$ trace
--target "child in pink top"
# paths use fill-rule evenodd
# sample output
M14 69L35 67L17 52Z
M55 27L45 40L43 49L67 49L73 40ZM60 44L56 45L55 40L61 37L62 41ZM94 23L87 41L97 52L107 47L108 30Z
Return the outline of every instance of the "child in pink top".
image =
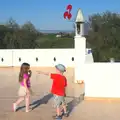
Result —
M13 102L13 111L16 112L17 107L24 99L26 103L26 112L28 112L32 109L29 108L30 101L31 87L30 82L30 78L32 73L30 69L30 65L27 63L23 63L21 66L19 75L19 79L20 87L18 92L19 98L14 104Z
M27 73L26 72L23 76L24 79L26 79L26 83L28 88L32 87L30 85L30 83L29 74ZM23 86L24 86L24 82L23 80L20 84Z

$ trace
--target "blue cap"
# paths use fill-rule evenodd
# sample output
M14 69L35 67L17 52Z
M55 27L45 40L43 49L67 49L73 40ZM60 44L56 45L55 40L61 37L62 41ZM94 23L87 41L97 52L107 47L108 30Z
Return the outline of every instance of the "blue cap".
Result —
M61 72L66 72L66 67L64 66L65 65L59 64L55 66L56 68L57 69Z

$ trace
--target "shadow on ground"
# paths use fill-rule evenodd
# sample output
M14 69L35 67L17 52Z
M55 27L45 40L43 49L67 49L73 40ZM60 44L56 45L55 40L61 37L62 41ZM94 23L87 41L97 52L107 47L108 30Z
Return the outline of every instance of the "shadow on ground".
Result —
M69 112L68 114L70 115L72 111L73 111L75 107L79 105L84 99L84 94L82 94L78 97L76 97L72 96L74 97L68 96L66 97L68 98L72 98L72 100L68 103L67 104L67 108ZM48 94L46 95L42 98L33 102L33 103L29 105L32 106L33 106L32 109L33 110L38 107L42 104L47 104L50 99L51 99L53 95L52 94ZM24 106L20 107L17 109L17 111L26 107Z
M49 95L45 95L43 98L33 102L34 103L30 104L35 106L31 108L33 109L33 110L38 107L42 104L47 104L50 99L51 99L53 95L51 94L47 94Z
M33 102L31 102L33 103L29 105L32 106L33 106L32 109L33 110L38 107L42 104L47 104L50 99L52 98L52 94L48 94L46 95L42 98ZM24 106L22 106L18 108L17 111L22 109L26 107Z
M78 97L73 97L67 96L68 98L72 98L74 99L67 104L67 108L69 112L68 114L69 116L76 106L77 107L84 99L84 94L82 94Z

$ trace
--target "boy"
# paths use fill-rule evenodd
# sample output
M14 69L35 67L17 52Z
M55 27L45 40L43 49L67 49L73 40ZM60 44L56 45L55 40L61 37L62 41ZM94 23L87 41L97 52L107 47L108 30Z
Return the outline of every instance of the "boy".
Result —
M65 99L66 93L65 88L66 90L67 82L66 77L62 74L67 71L66 70L66 69L64 65L60 64L59 64L55 66L56 70L56 73L49 73L38 71L39 74L42 74L50 76L50 77L53 81L52 87L51 90L52 95L53 93L55 105L57 114L56 116L52 116L56 119L60 119L59 118L61 119L63 113L61 113L60 105L61 106L62 104L62 108L64 112L64 116L67 117L68 117L68 113L66 107Z

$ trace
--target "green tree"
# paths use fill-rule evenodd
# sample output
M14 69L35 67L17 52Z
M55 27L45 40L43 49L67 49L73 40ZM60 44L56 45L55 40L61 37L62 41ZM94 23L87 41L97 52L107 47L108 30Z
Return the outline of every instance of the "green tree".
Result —
M110 58L120 59L120 33L119 35L120 27L120 15L116 13L112 13L107 11L108 12L106 12L102 14L95 14L89 17L89 23L91 27L91 31L90 29L87 40L92 46L93 50L94 57L95 61L109 61ZM98 54L95 53L99 53L99 57Z
M17 22L12 18L11 18L7 21L6 26L9 28L11 28L15 30L20 28L19 24L17 24Z
M6 48L5 44L4 43L4 38L6 34L9 30L8 29L5 25L0 25L0 49L2 49Z
M16 21L11 18L10 18L5 25L5 26L7 29L7 31L3 31L5 30L2 31L6 33L5 34L4 38L1 39L3 39L3 43L4 43L6 49L13 49L17 48L16 44L17 46L17 38L16 33L20 28L20 27L16 22Z
M23 24L21 28L24 30L35 33L36 31L37 33L37 31L34 25L29 21L27 22L24 24Z
M21 28L21 32L22 34L21 39L20 43L21 42L20 44L22 44L22 48L35 48L36 46L36 40L39 36L39 33L36 29L34 25L30 22L26 22Z

